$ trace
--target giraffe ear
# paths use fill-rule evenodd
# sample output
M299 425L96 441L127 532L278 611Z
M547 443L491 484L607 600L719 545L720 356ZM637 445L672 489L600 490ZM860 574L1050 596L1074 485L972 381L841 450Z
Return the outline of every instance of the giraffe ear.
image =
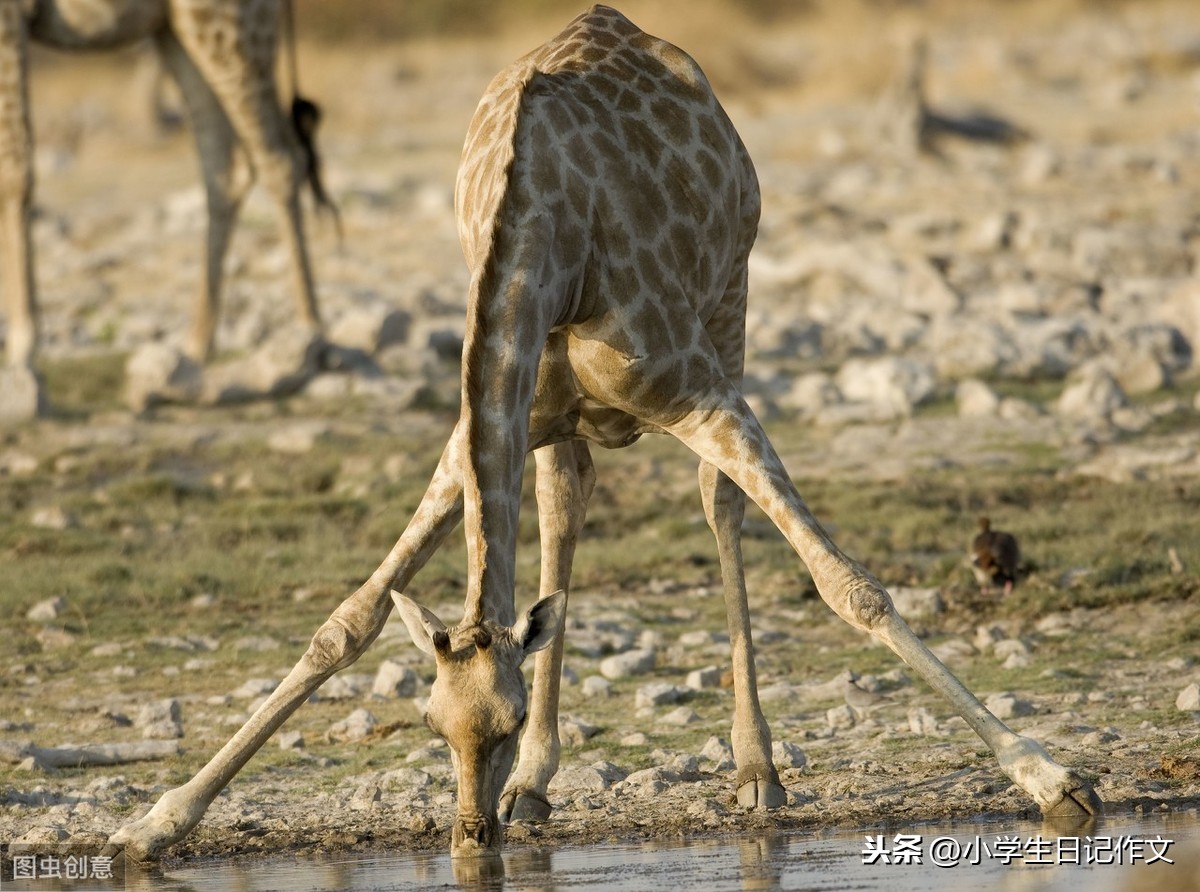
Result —
M439 650L448 645L448 633L445 625L435 614L399 592L392 591L391 594L398 610L399 615L405 624L414 643L419 649L435 657ZM445 642L441 648L438 647L439 642Z
M566 592L561 590L538 601L521 617L513 628L513 639L526 655L543 649L550 644L563 625L565 619L567 600Z

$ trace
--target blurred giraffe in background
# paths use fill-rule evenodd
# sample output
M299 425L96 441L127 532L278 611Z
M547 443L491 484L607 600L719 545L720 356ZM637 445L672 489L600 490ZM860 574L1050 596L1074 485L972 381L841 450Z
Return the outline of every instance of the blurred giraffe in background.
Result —
M38 345L37 300L30 226L34 180L33 145L29 109L29 43L33 42L61 50L104 50L150 38L180 89L195 136L206 194L208 218L205 261L186 352L198 362L210 358L213 348L224 260L241 203L256 178L266 186L278 210L290 256L299 318L314 330L321 327L299 203L300 185L307 180L321 206L331 206L322 188L313 140L316 106L296 96L293 101L291 122L281 106L275 79L275 56L284 13L290 14L290 0L0 0L0 263L3 269L2 287L7 308L7 364L31 370Z

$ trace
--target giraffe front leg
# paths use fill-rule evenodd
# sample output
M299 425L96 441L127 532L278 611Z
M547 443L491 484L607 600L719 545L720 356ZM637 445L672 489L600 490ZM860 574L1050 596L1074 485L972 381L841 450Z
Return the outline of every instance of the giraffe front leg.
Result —
M164 794L147 815L119 829L109 838L108 854L123 851L135 861L153 859L192 830L221 790L295 710L330 676L356 661L380 633L392 607L391 587L404 588L463 517L462 480L459 462L461 439L457 430L444 451L436 471L408 527L370 579L340 605L314 635L308 650L280 685L213 758L187 783Z
M734 681L735 711L732 732L732 744L737 767L736 792L738 804L743 807L770 809L786 805L787 797L773 763L770 732L759 703L740 532L745 510L745 494L713 464L702 462L699 469L699 482L706 518L716 538L721 566Z
M0 70L13 80L8 84L6 102L0 102L0 271L0 285L6 298L8 314L6 343L8 364L16 368L32 369L37 342L36 293L33 272L33 250L30 235L30 214L34 177L28 98L28 35L23 4L3 2L0 6Z
M536 483L542 558L540 589L543 598L557 591L568 591L575 546L586 515L586 509L595 481L595 474L587 444L582 441L570 441L535 450ZM565 631L565 622L550 646L537 654L527 725L522 737L518 763L502 794L499 813L501 820L546 820L551 812L547 787L559 767L561 746L558 731L558 709Z
M389 588L373 579L344 601L315 634L307 651L279 686L210 761L187 783L164 794L145 816L119 829L108 841L108 852L123 851L127 858L137 861L153 860L168 847L179 841L195 827L218 794L283 723L330 676L354 662L378 635L382 629L392 605Z

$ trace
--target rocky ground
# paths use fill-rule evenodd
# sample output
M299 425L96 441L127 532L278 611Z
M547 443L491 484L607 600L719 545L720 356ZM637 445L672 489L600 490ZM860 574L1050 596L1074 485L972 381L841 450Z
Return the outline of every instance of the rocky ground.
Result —
M886 27L867 26L841 5L770 28L715 6L681 24L661 4L625 10L642 26L691 48L716 85L757 164L765 200L748 327L747 391L819 516L895 590L903 612L994 710L1092 778L1113 813L1194 810L1200 800L1197 724L1198 429L1200 89L1200 13L1187 3L1062 4L880 14ZM290 329L286 268L269 207L255 195L232 251L217 363L200 373L176 362L199 269L204 207L186 136L155 133L126 55L115 62L39 58L34 85L40 184L36 228L49 415L2 434L0 476L8 519L0 533L0 595L16 630L0 666L0 839L42 840L108 834L195 770L299 656L312 629L375 565L402 527L454 418L467 274L457 249L451 205L457 150L478 94L498 67L552 31L354 48L305 43L303 81L329 112L322 135L330 187L341 203L344 237L314 221L314 253L330 352ZM1032 804L999 773L976 738L890 656L837 623L804 587L760 518L750 518L761 684L790 805L766 816L734 807L719 586L684 455L661 443L598 459L602 475L573 600L562 728L567 745L550 822L509 828L515 845L782 827L858 826L1031 812ZM369 658L325 687L218 801L174 856L316 849L445 847L454 794L447 754L419 723L430 670L391 624ZM962 563L962 548L983 509L1021 533L1029 560L1013 600L979 596ZM167 760L53 770L54 745L178 741ZM462 557L452 551L414 594L453 613ZM20 393L0 394L0 415L21 416Z

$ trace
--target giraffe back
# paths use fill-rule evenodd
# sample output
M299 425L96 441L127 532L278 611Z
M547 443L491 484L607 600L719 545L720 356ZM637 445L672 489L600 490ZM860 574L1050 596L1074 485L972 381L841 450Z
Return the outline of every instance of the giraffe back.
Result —
M455 191L460 238L469 266L478 273L492 258L500 232L543 231L550 256L544 259L570 300L556 320L564 324L589 318L611 295L653 292L655 301L687 300L705 320L723 296L735 266L745 261L756 232L759 209L758 184L747 152L698 65L683 50L647 34L615 10L597 5L574 20L561 34L508 67L492 81L470 125Z

